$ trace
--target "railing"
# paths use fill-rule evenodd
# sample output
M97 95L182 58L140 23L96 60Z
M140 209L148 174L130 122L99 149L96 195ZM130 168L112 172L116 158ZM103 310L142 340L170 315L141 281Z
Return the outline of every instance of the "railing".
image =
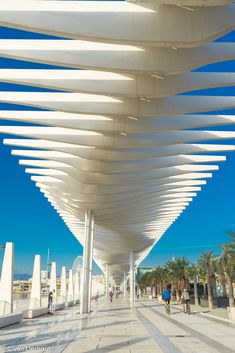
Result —
M5 301L0 301L0 316L2 315L6 315L12 313L12 308L10 303Z
M30 298L29 301L29 309L34 309L42 307L40 306L42 305L40 300L36 298Z
M39 303L38 299L34 298L30 299L29 294L25 295L24 293L22 296L23 297L19 297L15 295L14 294L13 305L13 310L14 312L18 312L29 309L29 307L32 308L40 307L40 303ZM47 307L48 303L48 298L47 293L46 295L42 295L41 306L42 307ZM32 306L30 305L30 301L32 301Z

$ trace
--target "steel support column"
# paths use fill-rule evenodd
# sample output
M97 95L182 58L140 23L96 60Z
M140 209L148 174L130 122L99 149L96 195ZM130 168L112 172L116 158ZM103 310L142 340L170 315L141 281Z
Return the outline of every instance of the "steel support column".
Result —
M85 217L85 235L84 239L83 258L82 280L81 287L81 303L80 310L81 314L85 314L90 312L91 293L92 271L92 267L93 245L93 239L94 219L94 215L92 210L87 210Z
M135 256L134 252L130 252L130 284L130 303L133 303L135 300Z
M94 230L94 214L93 210L90 210L90 221L89 225L90 241L89 266L89 287L88 304L88 312L91 312L91 306L92 288L92 270L93 252L93 248Z
M124 299L126 299L127 291L127 275L125 271L123 274L123 293Z
M106 297L108 300L109 296L109 289L110 277L109 279L110 275L110 267L107 263L106 265Z

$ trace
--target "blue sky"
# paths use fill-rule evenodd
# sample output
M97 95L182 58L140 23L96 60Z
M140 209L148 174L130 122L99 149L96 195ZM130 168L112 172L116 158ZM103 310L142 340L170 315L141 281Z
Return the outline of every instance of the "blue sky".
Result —
M2 139L7 136L0 135L0 159L1 163L0 184L1 201L0 206L0 245L12 240L15 244L15 273L32 273L33 255L37 253L41 254L43 267L46 268L47 248L51 249L51 260L58 262L58 273L62 265L71 266L75 257L82 254L82 247L66 227L54 210L30 180L30 176L24 173L24 167L18 165L18 158L10 155L10 147L2 146ZM174 256L187 256L191 261L195 261L202 251L213 250L218 253L217 244L226 241L227 237L225 232L235 228L235 190L234 186L235 154L230 152L227 154L227 162L220 164L220 170L213 176L191 204L181 216L165 234L140 266L155 266L163 263ZM10 29L2 27L0 31L0 38L23 38L34 39L51 38L48 36ZM52 66L0 58L0 68L47 68ZM195 71L215 71L235 72L235 60L230 62L214 64ZM228 87L224 88L204 90L203 94L217 95L235 95L235 87ZM0 83L0 90L9 90L42 91L42 89ZM235 41L235 32L234 31L219 40L226 41ZM0 103L0 109L22 109L19 107ZM230 110L222 113L235 114L235 110ZM1 125L10 125L5 121L0 121ZM227 141L223 143L235 144L235 141ZM95 265L95 273L100 272ZM202 94L201 92L195 92L192 94ZM221 129L234 129L234 127ZM1 261L3 250L0 254Z

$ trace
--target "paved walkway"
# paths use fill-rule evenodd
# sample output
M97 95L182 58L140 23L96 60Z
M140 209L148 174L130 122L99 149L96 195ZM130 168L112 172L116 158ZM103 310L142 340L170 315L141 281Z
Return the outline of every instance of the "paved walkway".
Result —
M0 343L2 352L18 351L22 352L31 350L36 351L46 351L57 353L172 353L235 353L235 325L224 321L219 322L194 312L191 316L185 314L178 308L171 307L171 316L165 316L163 305L152 301L143 300L136 303L133 309L120 298L110 303L101 299L98 304L93 303L93 312L88 318L80 315L78 306L58 312L54 317L43 317L31 320L25 320L19 324L0 330Z
M210 315L215 317L224 319L229 320L227 309L228 308L219 308L221 307L211 309L203 307L192 305L192 310L194 311L201 312L199 313Z

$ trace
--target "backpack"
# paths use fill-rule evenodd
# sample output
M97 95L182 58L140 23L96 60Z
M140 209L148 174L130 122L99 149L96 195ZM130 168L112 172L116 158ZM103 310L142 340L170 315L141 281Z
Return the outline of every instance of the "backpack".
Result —
M162 295L163 300L170 300L171 298L171 296L170 291L165 290L163 293L163 297Z
M190 297L188 292L183 292L182 297L183 300L190 300Z

